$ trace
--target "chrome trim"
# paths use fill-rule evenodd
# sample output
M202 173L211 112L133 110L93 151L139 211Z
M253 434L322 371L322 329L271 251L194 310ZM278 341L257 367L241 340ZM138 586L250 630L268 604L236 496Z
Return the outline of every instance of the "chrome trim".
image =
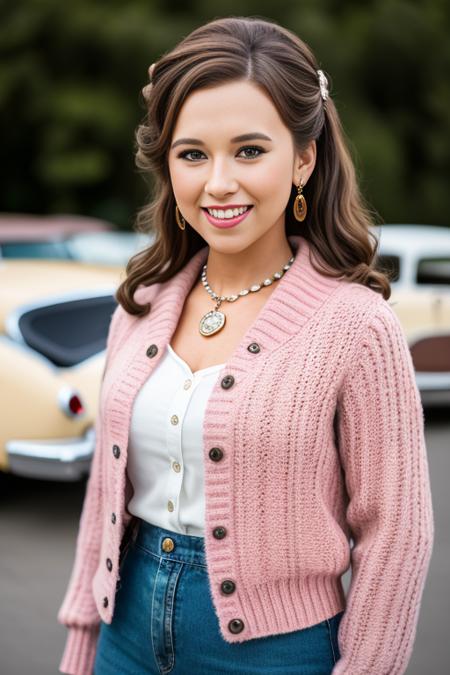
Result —
M415 372L417 386L421 392L430 391L450 391L450 372Z
M21 476L48 480L77 481L89 472L92 457L95 447L95 428L90 426L83 436L58 439L38 440L9 440L5 446L8 459L8 466L11 473Z

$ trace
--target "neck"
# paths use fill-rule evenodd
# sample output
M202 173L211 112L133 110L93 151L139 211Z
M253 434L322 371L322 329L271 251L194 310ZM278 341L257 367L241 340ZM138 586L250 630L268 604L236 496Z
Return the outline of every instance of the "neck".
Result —
M286 238L276 249L265 246L264 248L257 246L258 242L253 246L251 251L247 249L237 253L224 253L210 247L207 262L207 281L211 289L219 296L225 296L238 294L242 290L263 282L266 278L270 278L275 272L281 272L283 267L296 252Z

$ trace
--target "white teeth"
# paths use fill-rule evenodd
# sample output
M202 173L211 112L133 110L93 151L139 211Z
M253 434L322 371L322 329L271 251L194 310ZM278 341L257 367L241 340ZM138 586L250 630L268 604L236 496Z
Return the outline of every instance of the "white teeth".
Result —
M239 208L223 210L207 209L210 214L217 218L227 219L235 217L242 214L250 208L246 206L244 207L239 207Z

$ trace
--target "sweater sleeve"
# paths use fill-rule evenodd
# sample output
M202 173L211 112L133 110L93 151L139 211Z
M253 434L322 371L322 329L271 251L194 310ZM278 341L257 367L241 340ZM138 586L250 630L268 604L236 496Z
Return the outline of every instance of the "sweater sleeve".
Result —
M102 521L102 498L101 489L102 481L101 432L101 414L99 410L95 422L95 446L80 519L76 545L75 558L67 590L57 616L58 622L69 628L65 647L59 667L60 672L70 675L90 675L93 670L96 646L100 625L100 618L95 603L92 590L92 582L98 565L100 553ZM112 354L119 323L124 311L119 305L113 313L107 337L105 371Z
M345 375L338 399L338 442L349 500L346 515L354 545L351 552L352 575L345 611L339 627L338 638L341 656L332 671L333 675L400 675L404 673L411 656L416 632L420 604L432 551L434 536L434 526L427 454L424 435L424 415L410 351L400 321L387 302L383 299L374 310Z

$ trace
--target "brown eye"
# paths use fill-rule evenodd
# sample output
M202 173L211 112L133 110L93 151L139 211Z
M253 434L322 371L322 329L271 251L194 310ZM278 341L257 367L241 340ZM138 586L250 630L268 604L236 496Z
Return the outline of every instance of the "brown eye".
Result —
M251 156L246 155L248 159L252 159L258 157L259 155L264 153L265 151L264 149L258 146L246 146L242 148L241 148L240 152L244 151L245 150L257 151L258 154L251 155Z

